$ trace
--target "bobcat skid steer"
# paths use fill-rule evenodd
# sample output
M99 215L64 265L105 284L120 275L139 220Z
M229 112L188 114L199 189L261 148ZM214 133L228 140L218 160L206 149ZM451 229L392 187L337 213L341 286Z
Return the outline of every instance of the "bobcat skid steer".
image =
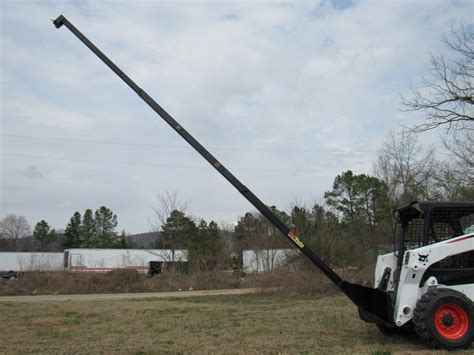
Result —
M424 340L430 342L433 346L451 349L469 347L473 338L474 321L472 303L474 299L474 202L415 202L394 211L394 215L400 226L400 237L394 252L378 257L375 273L375 284L378 289L385 291L392 295L393 303L393 324L389 326L375 322L379 329L385 333L414 331ZM360 315L362 319L371 322L371 318L361 310Z
M397 251L380 257L376 269L376 288L351 283L342 279L310 246L306 245L302 237L292 231L256 196L149 95L118 67L67 19L61 14L53 23L57 29L64 26L74 35L121 79L152 109L167 123L229 182L299 250L307 257L358 307L361 318L366 321L374 323L385 332L390 332L412 328L424 339L428 340L434 346L452 349L469 347L473 339L474 323L472 300L474 295L473 280L474 218L474 202L466 203L429 203L413 204L398 209L396 213L401 225L401 238Z

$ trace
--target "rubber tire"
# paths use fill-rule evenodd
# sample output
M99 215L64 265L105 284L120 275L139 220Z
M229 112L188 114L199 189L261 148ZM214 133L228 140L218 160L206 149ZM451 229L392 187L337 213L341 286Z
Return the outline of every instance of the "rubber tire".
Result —
M450 350L469 348L474 338L474 318L472 301L462 293L455 290L444 288L438 288L429 291L420 298L417 303L414 312L413 322L415 331L421 339L436 348L442 348ZM435 313L439 306L446 303L454 303L462 307L466 313L468 318L468 328L466 334L461 338L454 340L443 337L436 328L434 320Z

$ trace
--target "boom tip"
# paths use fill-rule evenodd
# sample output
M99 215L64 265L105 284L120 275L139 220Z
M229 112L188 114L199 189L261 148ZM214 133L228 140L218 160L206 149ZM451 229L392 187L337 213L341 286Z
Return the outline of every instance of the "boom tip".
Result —
M54 25L55 25L56 28L60 28L64 23L65 16L61 15L59 16L54 20L52 20Z

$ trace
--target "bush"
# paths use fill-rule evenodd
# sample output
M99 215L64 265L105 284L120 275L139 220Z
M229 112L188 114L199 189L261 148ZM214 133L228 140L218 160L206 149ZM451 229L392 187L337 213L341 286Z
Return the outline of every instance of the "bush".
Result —
M112 284L120 286L120 285L124 286L127 285L140 283L143 279L144 275L139 273L137 270L129 269L120 269L118 270L110 271L107 276L109 277Z

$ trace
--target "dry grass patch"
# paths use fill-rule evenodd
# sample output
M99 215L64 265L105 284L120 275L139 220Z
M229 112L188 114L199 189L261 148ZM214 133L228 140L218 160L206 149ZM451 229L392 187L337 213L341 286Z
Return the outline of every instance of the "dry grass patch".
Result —
M180 299L161 299L88 302L39 303L29 304L0 304L2 319L0 323L0 353L48 352L61 353L79 352L84 353L111 352L130 353L200 352L223 353L268 353L272 352L295 353L368 353L387 354L397 352L405 353L426 352L432 351L414 337L388 337L383 335L374 327L359 320L356 308L342 295L310 297L297 297L274 294L256 294L252 295L203 297Z
M62 294L120 293L173 291L193 289L219 289L238 288L242 280L238 274L213 272L211 273L187 274L162 274L151 278L134 270L125 269L104 273L94 273L42 272L30 272L21 274L17 281L0 281L0 295Z
M281 292L287 295L311 295L323 293L332 293L336 289L322 273L315 269L304 271L293 272L285 271L276 271L246 275L238 272L208 272L185 274L163 274L150 278L133 270L121 270L105 273L32 272L21 274L17 281L0 281L0 295L8 296L12 295L71 294L123 293L138 292L153 292L187 290L209 290L243 288L260 288L271 287L282 288ZM366 283L372 278L372 268L367 268L363 270L337 270L343 277L351 282Z

